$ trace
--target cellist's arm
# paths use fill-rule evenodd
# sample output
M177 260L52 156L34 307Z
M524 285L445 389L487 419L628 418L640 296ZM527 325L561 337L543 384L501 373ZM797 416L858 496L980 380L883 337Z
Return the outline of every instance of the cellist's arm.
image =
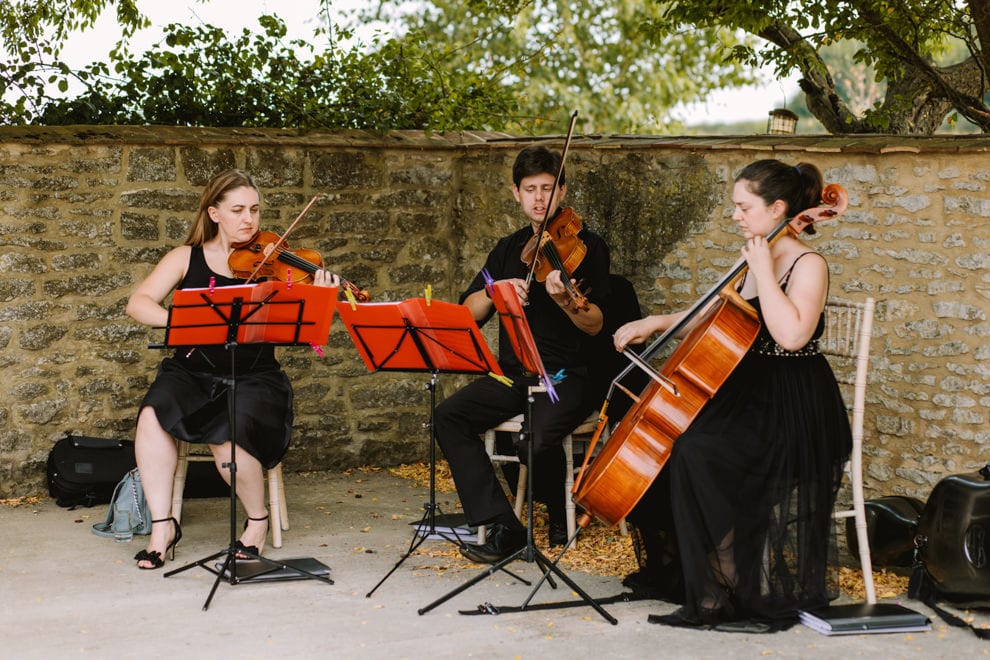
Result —
M673 313L675 314L651 315L625 324L617 329L613 335L613 342L617 351L623 351L627 345L643 343L653 334L665 331L674 325L686 312Z
M689 314L691 309L669 314L653 315L622 325L613 335L613 341L617 351L623 351L627 345L643 343L653 334L667 331L683 321L684 317ZM694 317L682 328L678 332L676 336L679 339L687 335L698 321L702 318L710 307L718 302L717 298L711 301L696 313Z
M758 271L751 267L756 283L765 325L776 343L786 350L797 350L806 345L815 331L828 294L828 268L824 258L812 251L807 251L793 263L786 293L768 268ZM755 242L761 246L759 239L749 241L750 254L761 251L752 249Z

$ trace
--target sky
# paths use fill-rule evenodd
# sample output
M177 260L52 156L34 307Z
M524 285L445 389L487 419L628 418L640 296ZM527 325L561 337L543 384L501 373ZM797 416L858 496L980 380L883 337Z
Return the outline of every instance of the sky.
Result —
M156 43L161 37L160 27L173 22L192 24L199 22L227 28L237 34L244 28L257 29L257 17L265 13L275 13L286 23L289 38L310 38L320 7L319 0L213 0L203 3L180 0L165 2L158 0L138 0L138 7L152 20L153 26L132 38L132 43L141 50ZM782 81L773 80L762 86L718 92L702 103L676 108L672 114L687 125L706 124L767 119L768 113L773 107L783 107L787 99L793 99L798 90L796 78ZM67 44L63 53L65 60L74 66L81 66L105 57L120 35L112 12L105 12L94 29L74 36ZM332 7L342 15L368 0L333 0Z

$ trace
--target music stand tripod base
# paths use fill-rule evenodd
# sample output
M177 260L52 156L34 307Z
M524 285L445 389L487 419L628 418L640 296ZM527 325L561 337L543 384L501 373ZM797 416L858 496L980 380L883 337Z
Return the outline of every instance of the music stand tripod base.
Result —
M223 345L230 353L230 378L215 376L218 384L227 386L227 410L232 438L236 438L236 400L237 392L236 349L242 336L255 338L244 343L299 345L305 339L325 344L328 337L332 303L336 296L336 288L297 285L290 291L286 283L266 283L248 288L228 287L207 290L189 289L176 291L170 309L165 341L159 348L178 345ZM276 561L238 547L237 530L237 481L236 442L231 442L230 462L225 465L230 471L230 533L228 546L213 554L165 573L166 578L199 565L217 576L202 608L207 610L221 581L234 585L258 580L262 575L274 571L290 573L301 579L313 579L332 585L334 580L301 567ZM241 577L236 564L246 559L267 565L272 571L261 570L250 577ZM208 564L221 557L226 557L218 568ZM314 331L317 322L314 317L324 324ZM263 308L269 315L260 314ZM253 320L257 316L265 321Z
M527 598L520 610L525 610L531 600L545 580L555 588L551 575L556 575L612 625L617 625L617 620L583 590L558 567L556 561L550 561L535 545L533 538L533 468L529 468L527 472L527 540L524 546L507 557L485 569L478 575L417 611L422 615L478 583L518 559L537 564L542 572L541 578ZM529 421L532 416L533 392L544 392L543 387L530 387L522 435L527 447L528 466L533 466L532 442ZM579 532L576 532L563 548L567 548Z
M427 425L430 431L429 479L429 501L424 504L424 514L415 527L414 535L407 550L393 566L365 596L369 599L374 593L425 541L436 538L441 539L461 547L466 545L456 532L452 535L439 531L436 526L437 514L443 515L436 501L436 441L434 429L434 417L436 406L436 392L437 374L435 371L427 387L430 392L430 420ZM507 574L529 586L532 583L511 572L506 570Z
M490 373L501 376L501 371L468 307L420 297L392 303L354 304L343 301L337 302L337 310L364 362L369 371L426 372L432 374L427 388L430 392L429 442L430 478L429 501L424 504L424 512L408 549L394 566L365 596L370 597L424 541L430 538L440 538L462 547L464 543L457 534L449 535L438 531L436 527L438 508L435 495L436 451L437 444L434 425L437 376L441 373L451 373L481 375Z

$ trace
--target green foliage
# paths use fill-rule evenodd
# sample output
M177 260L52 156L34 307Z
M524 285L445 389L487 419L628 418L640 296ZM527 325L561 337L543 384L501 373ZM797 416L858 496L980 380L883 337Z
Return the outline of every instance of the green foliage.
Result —
M713 26L741 30L762 39L761 45L734 49L733 57L748 63L772 64L781 77L798 70L810 110L830 132L880 132L929 134L935 131L954 110L986 132L990 130L990 111L984 99L990 85L986 72L990 67L990 16L985 0L834 0L768 3L755 12L751 3L729 0L713 3L709 0L658 0L667 6L659 28L669 33L690 26ZM883 94L865 109L856 107L855 100L840 94L836 81L845 65L831 67L826 51L841 44L855 44L851 53L843 52L844 59L881 84L876 90L858 89L869 96L883 89Z
M333 47L316 54L312 43L298 40L285 41L286 29L282 20L274 16L260 17L261 34L246 30L230 39L224 30L211 26L167 25L163 44L135 58L118 52L111 71L105 63L93 63L86 72L93 83L80 97L50 102L40 117L41 123L146 124L376 129L381 130L409 128L447 130L463 128L466 116L480 123L511 106L511 99L500 90L486 88L483 81L466 80L464 86L453 89L437 76L431 55L389 41L379 42L369 55ZM334 33L337 39L346 40L352 35L346 31Z
M540 132L548 122L558 131L571 111L578 109L582 133L659 132L681 129L669 119L672 109L679 104L702 100L718 88L752 82L755 75L743 64L727 59L728 52L740 43L735 33L716 26L674 33L661 33L652 28L661 15L661 7L648 0L618 0L606 3L589 0L559 0L539 3L532 0L435 0L419 5L423 10L401 14L403 0L383 0L365 14L365 21L379 15L383 8L402 15L402 43L444 54L437 64L447 67L452 80L471 73L512 89L519 99L520 114L505 118L504 131Z
M140 15L134 0L5 0L0 6L0 37L4 45L0 52L0 124L21 123L27 118L35 116L51 98L49 88L53 83L60 92L68 90L70 79L76 79L85 84L90 80L88 72L74 72L59 59L62 45L69 33L82 30L92 25L104 9L115 5L117 21L126 36L147 25L146 19Z
M437 51L376 36L366 52L340 46L353 36L350 31L329 23L317 30L313 41L287 40L284 22L275 16L261 16L258 30L230 36L219 27L175 25L165 26L163 42L137 57L128 52L126 40L116 45L107 62L96 62L76 72L57 60L61 41L70 30L86 28L110 1L65 3L63 22L46 13L36 21L40 28L29 36L46 44L43 51L28 51L26 33L4 32L5 43L17 42L23 51L19 86L9 82L5 89L23 90L28 82L32 92L4 96L0 111L1 123L77 124L149 124L321 128L458 130L497 127L516 110L515 97L506 86L469 72L459 72L454 82ZM119 14L134 7L130 1L118 5L118 22L135 27L145 24L137 14ZM85 91L73 97L52 97L50 84L64 93L71 78L83 84ZM4 14L5 27L11 26L13 15ZM315 44L321 36L326 41L320 51Z
M395 35L379 33L364 44L352 45L355 25L341 27L329 19L331 0L322 0L322 24L310 41L287 41L284 23L273 15L259 18L259 30L232 35L212 26L168 25L164 41L142 55L129 52L128 37L147 24L133 0L7 0L0 4L0 123L112 123L434 130L484 129L523 132L559 131L569 113L577 109L582 133L661 132L684 129L669 119L675 107L707 98L715 90L754 82L756 68L770 63L781 77L798 70L808 109L831 133L883 132L929 134L950 118L953 125L969 123L989 132L990 13L985 0L830 0L750 4L739 0L545 0L422 0L377 0L360 15L364 22L390 20ZM124 34L108 59L75 71L60 59L66 36L84 29L111 7Z

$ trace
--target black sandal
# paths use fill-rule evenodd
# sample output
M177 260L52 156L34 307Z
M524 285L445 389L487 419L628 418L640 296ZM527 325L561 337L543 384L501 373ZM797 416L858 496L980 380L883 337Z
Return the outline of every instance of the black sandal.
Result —
M239 539L234 546L237 553L236 557L239 559L249 559L252 558L246 555L252 555L255 557L260 557L260 552L258 546L254 545L246 546ZM244 528L246 531L249 522L254 521L258 522L263 521L268 521L271 515L266 513L265 517L256 518L248 516L244 524Z
M160 568L164 565L165 561L162 552L144 549L137 553L134 558L137 562L146 561L151 562L152 566L142 566L138 565L138 568L144 570L152 570ZM178 521L173 517L160 519L152 520L152 525L157 523L168 522L173 523L175 534L172 540L165 548L164 554L167 555L171 552L169 559L174 560L175 547L181 539L182 535L181 527Z

